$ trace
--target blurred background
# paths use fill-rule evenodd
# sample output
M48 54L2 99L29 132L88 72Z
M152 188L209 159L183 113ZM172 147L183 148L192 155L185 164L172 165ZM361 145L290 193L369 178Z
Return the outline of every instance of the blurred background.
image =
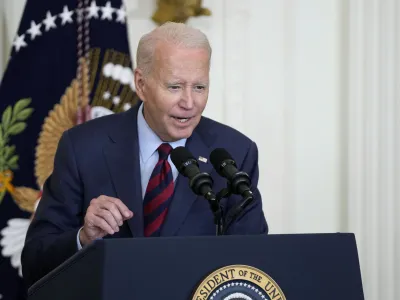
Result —
M211 15L188 18L187 23L202 30L208 35L213 49L210 96L205 115L232 126L251 137L259 146L260 186L265 211L271 234L352 232L356 235L366 299L398 299L400 295L400 28L400 1L394 0L204 0L202 5L211 11ZM25 3L23 0L0 0L0 75L5 70ZM157 26L151 17L156 8L156 1L142 0L125 0L129 42L133 62L139 37Z

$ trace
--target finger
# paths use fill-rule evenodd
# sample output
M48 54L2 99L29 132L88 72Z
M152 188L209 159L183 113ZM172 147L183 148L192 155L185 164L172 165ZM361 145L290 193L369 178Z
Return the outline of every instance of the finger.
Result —
M129 209L120 199L112 197L107 196L103 196L103 199L106 200L107 200L115 204L118 208L122 215L126 218L131 218L133 215L133 211L132 213Z
M107 210L99 208L94 213L94 215L101 218L106 221L109 225L115 231L119 231L119 228L117 220L116 220L111 212Z
M114 230L112 228L104 219L93 214L91 214L87 219L88 225L91 227L95 227L99 228L104 231L111 235L114 234Z
M108 201L103 201L99 206L99 208L109 211L113 216L119 226L120 226L123 224L124 218L117 205L112 202Z

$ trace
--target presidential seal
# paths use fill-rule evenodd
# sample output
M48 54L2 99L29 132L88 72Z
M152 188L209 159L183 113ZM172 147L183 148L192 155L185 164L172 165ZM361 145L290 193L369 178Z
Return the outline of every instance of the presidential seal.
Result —
M211 274L201 282L194 294L192 300L259 300L287 300L281 289L271 277L265 273L253 267L242 265L230 265L217 270Z

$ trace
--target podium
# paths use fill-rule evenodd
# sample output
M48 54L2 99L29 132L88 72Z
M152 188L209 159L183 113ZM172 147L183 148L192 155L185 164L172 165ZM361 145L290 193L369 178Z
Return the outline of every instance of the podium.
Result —
M285 299L310 300L364 299L357 249L354 234L338 233L336 234L300 234L240 236L167 237L153 238L107 239L97 241L80 251L30 287L28 294L28 300L56 299L61 300L67 299L126 300L153 300L157 299L180 300L209 300L262 299L281 300Z

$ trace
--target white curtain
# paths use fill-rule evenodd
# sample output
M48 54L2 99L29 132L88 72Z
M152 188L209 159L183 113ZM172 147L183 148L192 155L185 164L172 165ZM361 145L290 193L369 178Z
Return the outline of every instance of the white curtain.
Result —
M6 55L6 50L7 46L5 34L5 18L4 1L0 1L0 81L5 67Z
M5 70L14 37L18 29L19 24L26 0L0 0L0 80L2 77L4 69Z
M400 18L400 2L396 0L348 0L348 25L347 48L348 52L347 63L348 67L347 94L347 137L348 197L348 230L356 232L366 299L400 299L400 293Z

